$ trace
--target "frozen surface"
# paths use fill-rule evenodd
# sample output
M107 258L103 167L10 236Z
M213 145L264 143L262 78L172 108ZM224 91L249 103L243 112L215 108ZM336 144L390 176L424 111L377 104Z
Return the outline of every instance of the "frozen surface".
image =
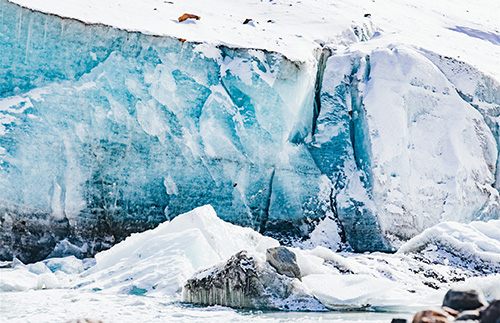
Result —
M500 30L498 24L498 13L500 6L497 0L483 0L473 3L463 3L452 0L436 1L390 0L378 1L366 0L358 1L342 0L333 2L326 0L301 1L297 0L237 0L229 2L224 0L214 0L209 3L201 3L196 0L170 1L144 0L139 2L131 0L109 0L104 3L98 0L81 1L75 0L49 0L41 2L36 0L10 0L14 2L35 9L91 23L100 23L128 30L164 36L171 36L194 41L226 44L236 47L267 49L283 53L291 59L304 60L313 57L312 52L321 45L344 45L352 43L360 34L362 25L375 26L383 37L373 39L379 47L391 43L405 43L464 61L495 77L500 77L500 71L493 66L500 66ZM178 23L177 18L186 12L199 15L201 20ZM242 24L247 18L252 19L253 24Z
M179 304L182 287L191 276L210 275L205 269L222 263L235 253L243 249L259 259L265 259L265 249L279 245L277 241L246 228L239 227L223 221L216 216L212 207L203 206L148 231L133 235L114 247L97 255L95 265L83 271L89 261L78 260L73 257L50 259L26 266L16 260L12 268L0 269L0 297L3 315L11 321L29 321L38 314L38 318L68 319L72 316L90 316L110 321L124 320L128 318L157 320L173 317L180 321L196 318L202 319L243 320L251 318L270 321L293 317L295 321L320 320L347 320L355 318L374 322L387 317L373 312L344 314L339 313L307 314L266 314L239 312L220 307L193 308ZM498 221L475 222L470 225L443 223L426 231L409 242L397 254L369 253L362 254L336 253L324 247L307 250L293 248L302 274L302 281L293 281L303 293L314 296L328 308L337 309L388 311L391 317L406 317L421 307L439 305L449 287L474 288L483 292L488 300L500 297L500 276L498 272L487 272L484 265L500 257ZM469 247L466 253L471 254L475 250L476 257L460 259L456 257L459 243L481 246L488 254ZM447 233L456 236L454 245L440 242L433 232L439 231L442 240L449 240ZM428 240L427 245L434 245L434 250L423 250L417 241ZM430 258L436 249L441 253L440 261ZM78 310L67 311L69 302L78 304ZM24 307L20 305L32 301L33 305Z
M412 314L404 311L384 313L362 312L331 312L313 313L279 312L239 311L217 306L205 308L186 306L169 303L159 297L146 297L134 295L114 295L67 290L43 290L0 294L0 309L8 321L17 323L34 322L65 322L71 319L86 317L100 319L104 322L130 322L134 321L153 322L182 322L189 323L194 321L213 322L258 322L268 323L291 322L355 322L386 323L395 317L404 318L411 320Z

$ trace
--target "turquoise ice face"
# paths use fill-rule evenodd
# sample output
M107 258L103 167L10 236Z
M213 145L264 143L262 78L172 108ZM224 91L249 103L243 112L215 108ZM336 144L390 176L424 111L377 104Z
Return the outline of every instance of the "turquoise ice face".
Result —
M11 232L27 218L26 231L44 231L37 223L43 220L58 229L46 236L50 246L67 235L81 241L98 239L96 249L123 238L131 232L148 228L200 205L212 204L221 218L263 231L279 231L283 222L297 234L307 231L307 227L294 227L305 220L324 217L330 189L326 178L315 164L305 142L310 142L317 67L315 63L294 63L277 53L220 47L134 33L103 26L89 25L21 8L2 0L2 22L0 26L1 67L0 72L0 183L0 207L15 221L3 232Z

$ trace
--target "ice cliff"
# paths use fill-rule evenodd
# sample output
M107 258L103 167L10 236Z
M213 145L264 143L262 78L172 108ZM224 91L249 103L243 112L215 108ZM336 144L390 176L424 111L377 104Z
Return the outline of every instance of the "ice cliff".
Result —
M381 33L366 19L357 25L347 25L328 46L319 41L304 59L292 59L290 53L201 42L119 29L99 24L89 24L27 9L6 0L0 0L0 238L2 259L40 260L51 254L91 255L125 238L130 233L151 228L199 205L212 204L221 218L285 240L320 236L323 228L327 227L320 241L331 248L348 247L357 251L390 249L442 220L472 221L499 218L499 163L500 85L495 77L488 76L468 64L414 46L376 45Z

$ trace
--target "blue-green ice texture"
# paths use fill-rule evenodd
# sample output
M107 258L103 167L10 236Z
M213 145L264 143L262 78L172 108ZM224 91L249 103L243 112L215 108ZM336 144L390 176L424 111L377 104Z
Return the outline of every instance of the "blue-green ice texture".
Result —
M280 230L283 224L301 234L304 218L317 219L325 216L320 205L329 203L318 198L326 178L315 164L306 143L311 138L316 71L316 64L291 62L280 54L254 50L185 42L174 38L157 37L96 25L86 25L77 21L31 11L1 0L0 53L0 207L2 211L3 241L5 245L21 248L18 254L41 255L38 247L21 247L36 244L53 246L56 241L68 237L81 244L89 239L95 242L81 249L83 255L108 246L132 232L149 228L198 206L212 204L221 218L265 232ZM10 257L12 252L4 248L1 257ZM29 233L23 238L15 238L20 231Z

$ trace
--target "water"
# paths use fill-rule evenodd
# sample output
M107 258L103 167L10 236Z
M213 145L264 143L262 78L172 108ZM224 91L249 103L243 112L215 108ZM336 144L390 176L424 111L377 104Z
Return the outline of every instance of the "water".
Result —
M410 321L415 310L411 309L401 309L389 312L366 312L352 311L344 312L340 311L324 312L271 312L236 310L218 306L210 307L198 307L172 302L165 298L158 296L115 295L101 292L86 292L63 289L5 293L0 293L0 309L1 317L7 322L63 322L72 319L85 317L99 319L106 323L116 322L251 322L389 322L393 318L404 318Z

